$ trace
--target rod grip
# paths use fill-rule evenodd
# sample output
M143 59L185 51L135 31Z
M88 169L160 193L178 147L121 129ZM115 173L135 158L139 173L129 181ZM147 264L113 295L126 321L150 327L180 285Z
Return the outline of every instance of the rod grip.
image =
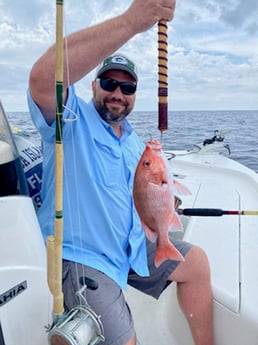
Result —
M159 108L158 109L159 113L158 120L158 128L161 132L168 129L168 99L167 101L168 95L168 36L167 31L168 29L166 20L161 20L158 24L158 104Z
M199 208L186 208L184 209L178 209L178 213L187 216L197 216L208 217L208 216L212 217L216 217L221 216L224 214L225 214L223 210L219 209Z

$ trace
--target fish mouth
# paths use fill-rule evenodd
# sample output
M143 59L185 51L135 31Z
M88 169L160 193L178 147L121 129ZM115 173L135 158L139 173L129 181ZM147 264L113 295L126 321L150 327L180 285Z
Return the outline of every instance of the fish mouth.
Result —
M162 185L168 185L168 180L166 179L160 179L160 174L153 174L152 177L152 181L150 181L150 183Z

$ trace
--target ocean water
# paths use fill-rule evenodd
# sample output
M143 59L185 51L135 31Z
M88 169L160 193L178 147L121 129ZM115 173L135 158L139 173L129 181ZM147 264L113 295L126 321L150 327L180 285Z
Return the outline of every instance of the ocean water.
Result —
M173 111L168 113L168 129L162 133L162 141L160 132L158 129L158 117L157 112L144 112L134 112L128 116L130 122L141 137L145 142L151 139L157 139L161 140L163 145L164 149L179 150L191 150L195 144L202 143L204 139L213 138L214 130L227 129L228 133L225 136L224 142L229 145L231 152L230 158L231 158L258 172L258 111ZM12 126L16 126L27 134L29 139L36 143L40 143L40 137L31 120L29 113L23 112L16 112L14 113L7 113L8 120Z

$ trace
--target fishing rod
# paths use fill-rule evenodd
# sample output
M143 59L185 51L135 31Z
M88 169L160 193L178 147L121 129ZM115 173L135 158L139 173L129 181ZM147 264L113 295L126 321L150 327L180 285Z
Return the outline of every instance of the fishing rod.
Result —
M258 215L258 210L227 210L212 208L188 208L182 209L178 208L177 211L179 215L191 216L212 217L217 217L225 215L241 215L239 216L246 215L253 216Z
M60 318L64 312L64 307L62 287L62 256L63 234L63 213L62 209L63 205L63 146L62 141L63 129L62 131L63 119L63 0L56 0L56 142L55 146L56 152L55 160L56 170L56 185L55 208L55 212L54 235L47 237L47 254L48 262L47 266L48 270L48 284L53 297L53 311L54 319Z
M168 46L167 37L168 39L167 30L167 23L164 19L158 22L158 128L161 133L161 140L163 132L168 129L168 103L167 99L168 95L168 56L167 58L168 52Z
M73 307L69 312L64 312L64 298L62 288L62 263L63 231L63 73L64 68L63 47L63 0L56 0L56 143L55 147L56 151L56 187L54 235L47 237L47 264L48 282L49 288L53 296L53 323L49 328L48 339L50 345L59 345L63 344L70 345L75 345L96 344L101 341L104 341L104 332L100 317L90 308L85 297L85 292L86 288L93 289L97 288L97 285L92 283L91 279L81 276L80 281L82 288L76 294L80 305Z

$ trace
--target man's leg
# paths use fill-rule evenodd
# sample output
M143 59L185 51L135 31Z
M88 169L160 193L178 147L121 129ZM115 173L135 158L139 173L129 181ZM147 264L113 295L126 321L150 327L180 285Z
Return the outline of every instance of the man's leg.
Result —
M169 280L177 282L177 291L179 303L189 323L193 338L196 345L214 345L213 334L213 301L210 280L210 271L207 256L201 248L193 246L185 256L185 262L180 263L169 277Z

